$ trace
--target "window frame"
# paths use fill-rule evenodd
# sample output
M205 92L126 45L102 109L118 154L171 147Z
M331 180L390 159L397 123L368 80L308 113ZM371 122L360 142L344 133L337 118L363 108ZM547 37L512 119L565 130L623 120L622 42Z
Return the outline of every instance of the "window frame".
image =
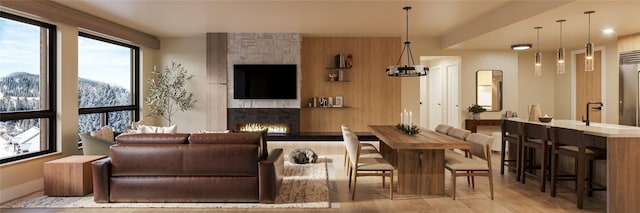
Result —
M140 86L139 82L140 70L140 47L117 41L88 33L84 32L79 32L77 37L83 37L108 43L125 47L130 48L132 52L131 59L133 63L132 64L130 76L131 80L130 82L131 92L131 105L100 107L90 107L78 108L78 115L91 114L100 114L101 119L100 126L109 125L108 120L109 113L123 111L131 111L133 121L139 121L140 104L139 102Z
M45 136L48 143L48 149L36 152L19 155L2 159L0 159L0 164L3 164L56 152L57 150L57 139L56 135L57 125L56 117L57 95L56 85L57 81L56 77L57 69L57 29L56 25L51 24L4 12L0 11L0 18L2 18L36 26L47 29L47 41L48 43L46 52L47 54L45 65L46 63L47 74L46 78L47 85L44 87L40 87L48 90L44 92L44 97L40 97L41 102L44 98L47 104L47 110L37 110L13 112L0 112L0 122L30 119L47 119L47 124L46 135L40 135L41 138ZM39 91L42 95L43 91ZM42 48L40 51L43 52Z

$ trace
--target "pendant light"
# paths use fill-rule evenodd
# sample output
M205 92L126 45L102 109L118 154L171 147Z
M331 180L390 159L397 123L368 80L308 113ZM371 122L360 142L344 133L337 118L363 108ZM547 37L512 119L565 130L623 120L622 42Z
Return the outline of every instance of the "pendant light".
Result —
M540 42L539 35L540 29L544 28L540 26L538 26L533 28L537 30L537 42L536 47L537 45L537 50L535 54L535 73L534 71L535 76L540 76L542 75L541 58L542 57L539 48L540 50Z
M560 48L557 49L557 70L557 74L564 74L565 72L565 50L562 45L562 23L566 21L566 20L563 19L555 21L558 22L560 25Z
M592 13L595 13L595 11L587 11L583 13L588 15L588 41L585 46L585 71L594 71L594 60L593 43L591 43L590 36L590 17Z
M409 41L408 36L408 12L412 7L407 6L402 9L406 11L406 40L400 56L396 65L393 65L386 68L386 72L388 76L403 77L412 77L425 76L428 74L429 68L425 66L421 65L416 65L413 59ZM407 59L407 64L403 66L400 66L400 62L405 51L406 50L408 54Z

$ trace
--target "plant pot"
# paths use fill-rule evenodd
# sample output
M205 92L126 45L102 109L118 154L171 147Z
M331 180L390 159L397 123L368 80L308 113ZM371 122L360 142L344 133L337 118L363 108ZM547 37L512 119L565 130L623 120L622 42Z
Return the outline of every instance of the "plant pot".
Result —
M480 118L480 113L472 113L472 118L475 120L479 120Z

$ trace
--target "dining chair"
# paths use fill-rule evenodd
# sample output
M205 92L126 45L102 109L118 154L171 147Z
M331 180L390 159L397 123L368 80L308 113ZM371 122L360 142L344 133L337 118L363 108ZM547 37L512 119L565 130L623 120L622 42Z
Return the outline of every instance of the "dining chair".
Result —
M457 128L451 128L447 135L461 140L465 140L471 133L471 131L463 129ZM445 150L445 158L447 155L456 154L457 154L456 151L451 150L447 150L446 152ZM468 150L459 150L463 152L465 156L469 156Z
M546 183L550 169L549 154L551 144L549 139L549 135L547 126L533 123L524 123L524 130L521 154L522 152L522 158L520 159L521 165L520 175L521 179L520 180L522 184L526 183L526 176L530 175L538 177L540 182L540 191L545 193L546 187ZM536 166L536 155L541 155L540 160L540 164ZM539 175L533 172L535 170L541 170Z
M592 191L599 190L597 191L606 190L606 187L593 188L593 161L598 160L606 160L606 150L599 147L587 146L587 143L585 135L582 131L557 127L551 127L552 143L551 185L551 196L555 198L557 191L557 185L558 181L576 181L577 201L577 208L582 209L585 195L590 195ZM574 175L558 175L558 164L559 155L573 158L577 168ZM586 173L587 165L587 161L589 171ZM588 183L584 183L586 179ZM584 186L588 184L588 188Z
M501 147L503 151L501 152L500 173L502 175L504 175L504 170L505 166L508 167L516 169L516 180L520 181L521 170L520 166L521 148L522 144L523 126L521 122L514 121L506 119L503 119L501 125L502 134ZM515 151L515 154L510 152L509 156L506 155L507 149L507 143L511 147L515 146L515 149L510 149Z
M363 146L362 149L361 157L381 157L380 153L374 145L369 143L362 143ZM353 131L351 131L349 127L345 124L341 124L341 129L343 136L343 140L347 140L345 139L344 139L346 133L350 133L356 135ZM347 150L345 148L344 157L344 166L347 171L349 166Z
M475 181L473 177L478 176L487 176L489 180L490 191L492 200L494 199L493 184L490 149L492 143L494 139L491 137L486 135L475 133L471 133L466 139L470 144L470 157L468 158L463 157L463 156L445 159L445 168L451 172L452 182L451 180L452 196L454 201L456 197L456 178L461 176L472 177L471 182L472 187L475 188Z
M392 165L387 162L384 158L362 158L360 157L362 145L359 141L356 135L349 133L345 135L345 140L349 157L350 167L349 172L349 186L351 189L351 196L352 200L355 200L355 196L357 181L358 177L365 176L382 176L382 188L385 188L385 177L389 177L390 181L389 186L389 198L393 200L393 183L394 169Z
M441 133L446 134L450 133L449 132L453 127L449 125L443 124L438 124L435 129L435 131Z

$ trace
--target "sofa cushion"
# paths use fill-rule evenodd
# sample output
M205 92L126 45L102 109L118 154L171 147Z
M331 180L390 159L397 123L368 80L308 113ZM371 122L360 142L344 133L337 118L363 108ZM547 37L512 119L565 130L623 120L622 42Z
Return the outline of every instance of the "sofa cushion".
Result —
M141 133L137 134L131 133L121 134L115 138L118 144L184 144L188 143L189 134L184 134L180 133L176 134L158 133Z

